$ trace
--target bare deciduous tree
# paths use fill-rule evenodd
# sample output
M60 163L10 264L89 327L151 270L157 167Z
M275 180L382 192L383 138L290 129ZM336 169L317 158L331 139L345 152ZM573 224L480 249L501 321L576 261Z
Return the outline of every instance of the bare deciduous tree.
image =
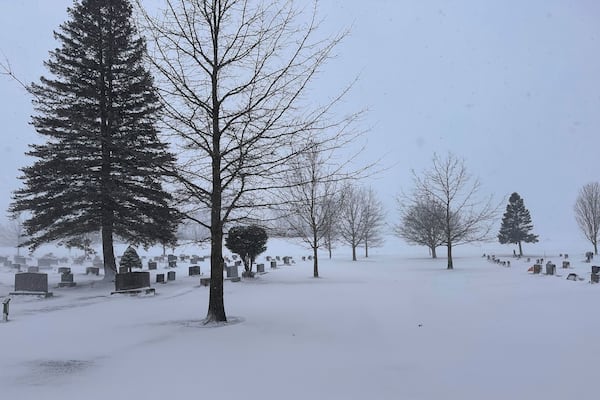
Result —
M17 255L20 255L20 249L26 238L26 234L22 219L20 213L15 213L6 223L0 226L0 243L9 246L14 246L17 250Z
M318 262L318 249L324 245L328 234L336 223L341 209L340 198L341 183L349 177L342 173L339 165L330 165L331 152L325 152L320 145L314 145L303 152L292 162L292 166L287 173L287 187L281 191L281 208L283 216L294 236L299 238L310 247L313 253L313 277L319 277Z
M443 206L440 202L426 196L419 196L416 192L412 197L406 196L397 199L400 216L400 222L394 226L394 233L407 242L411 244L427 246L429 248L432 258L437 258L436 248L443 245L445 235L444 222L445 211Z
M194 221L211 230L211 281L208 311L205 321L227 321L223 300L222 255L224 224L244 218L272 202L264 191L287 185L282 179L295 157L304 150L298 143L306 143L308 137L317 144L321 133L341 129L354 116L333 118L332 109L343 95L344 91L321 105L314 99L307 100L309 84L326 61L344 34L318 39L314 11L308 18L290 1L255 2L246 0L165 0L166 9L156 18L145 12L138 1L149 41L149 55L155 70L164 107L164 122L166 130L174 135L173 143L179 156L179 164L173 176L181 188L182 204L188 204L189 218L193 219L191 204L211 210L210 224L200 220Z
M441 158L436 154L433 158L433 165L431 169L424 171L420 176L413 172L415 187L415 193L419 196L432 199L442 205L444 212L442 223L444 228L444 239L443 243L447 248L447 269L453 269L452 248L456 245L487 240L491 240L490 233L500 205L492 205L492 195L486 199L479 197L480 185L479 180L471 177L468 173L463 159L457 157L449 153L445 158Z
M369 247L377 247L382 245L384 241L382 231L385 225L385 211L383 205L372 188L369 188L365 193L364 211L363 212L365 220L364 229L364 238L363 243L365 250L365 257L368 258L369 254Z
M598 240L598 234L600 230L600 183L594 182L585 185L581 188L574 207L576 221L584 235L594 246L594 254L598 254L597 244Z
M360 244L364 243L366 226L365 203L367 194L365 190L352 184L347 184L343 190L343 201L341 209L342 210L339 222L339 230L342 240L352 248L352 260L356 262L356 249Z

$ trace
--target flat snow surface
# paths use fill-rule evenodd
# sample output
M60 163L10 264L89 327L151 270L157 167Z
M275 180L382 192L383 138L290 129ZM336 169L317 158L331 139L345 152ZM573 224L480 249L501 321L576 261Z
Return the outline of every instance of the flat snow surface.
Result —
M319 279L312 278L312 262L300 260L310 252L292 243L270 239L266 255L294 256L295 264L271 270L266 262L266 274L239 282L225 281L225 304L230 322L222 326L202 326L208 303L208 288L199 285L199 277L187 277L187 264L179 263L176 282L154 284L156 296L109 295L113 287L102 284L101 278L84 275L85 266L74 266L76 288L55 288L60 277L55 268L48 271L53 298L12 296L8 323L0 322L0 398L5 399L221 399L523 399L598 399L600 356L600 315L598 310L600 286L589 284L590 266L582 261L585 244L570 253L572 269L562 270L558 251L540 253L531 245L532 261L512 259L512 247L491 245L501 259L512 261L510 269L494 264L481 257L487 246L456 248L455 271L446 271L443 247L438 260L427 259L426 250L413 248L407 253L397 240L391 239L385 248L372 250L371 258L350 262L347 249L338 249L332 261L322 254ZM538 256L555 262L559 276L537 276L526 272ZM0 265L0 299L14 288L13 270ZM185 248L174 253L207 254L209 250ZM569 272L579 273L585 280L576 282L565 280ZM208 274L208 260L200 264L203 274ZM158 249L139 254L160 255ZM165 265L160 263L158 273L166 273ZM3 249L5 255L13 255L15 250Z

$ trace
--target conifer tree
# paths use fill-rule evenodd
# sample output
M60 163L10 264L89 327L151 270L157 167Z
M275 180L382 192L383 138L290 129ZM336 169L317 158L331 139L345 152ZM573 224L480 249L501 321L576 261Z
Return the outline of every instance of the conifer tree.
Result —
M511 196L502 220L500 231L498 235L499 242L502 244L514 243L519 245L519 255L523 256L522 247L522 242L529 243L534 243L538 242L538 236L530 233L533 227L529 210L525 208L523 200L518 193L514 192Z
M34 248L45 242L72 239L89 232L101 231L105 274L105 279L113 279L116 269L112 237L118 236L133 244L175 243L174 232L178 223L178 215L170 205L171 197L162 188L163 173L175 159L159 140L155 126L159 105L152 78L143 62L145 44L131 22L132 8L128 0L81 0L68 10L70 18L53 34L61 46L52 51L45 65L50 73L29 88L34 98L35 115L31 118L33 126L46 140L45 144L31 145L28 155L37 158L33 165L22 168L24 187L15 191L11 212L28 211L31 217L24 222L29 241L25 244Z

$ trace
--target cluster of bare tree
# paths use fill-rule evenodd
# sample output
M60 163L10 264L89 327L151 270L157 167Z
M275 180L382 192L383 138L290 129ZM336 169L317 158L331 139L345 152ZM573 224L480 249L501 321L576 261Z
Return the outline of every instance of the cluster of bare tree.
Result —
M594 253L598 255L598 237L600 230L600 183L594 182L583 186L578 195L574 208L576 221L586 239L590 241L594 248Z
M468 173L464 160L449 153L445 158L434 155L431 169L427 170L420 174L413 172L414 189L412 193L398 198L400 221L395 227L395 233L409 243L426 246L430 249L432 257L436 257L436 246L447 246L447 269L453 269L452 248L457 245L490 239L490 234L499 206L493 205L491 196L484 198L480 197L480 182Z

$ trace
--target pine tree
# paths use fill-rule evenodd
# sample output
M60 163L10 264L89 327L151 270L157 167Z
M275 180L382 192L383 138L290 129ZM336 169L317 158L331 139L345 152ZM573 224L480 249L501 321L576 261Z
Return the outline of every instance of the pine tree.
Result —
M68 10L70 17L54 34L61 47L50 52L49 60L45 64L52 77L44 77L30 87L36 112L32 119L33 127L47 140L45 144L31 145L28 155L37 159L32 165L22 169L24 186L13 195L12 212L27 211L32 215L23 223L30 238L26 244L32 248L54 240L75 238L86 233L101 231L105 274L105 279L113 279L116 269L112 237L118 236L134 244L173 243L179 215L170 206L171 196L162 189L163 172L175 161L157 135L156 123L159 104L152 78L142 62L146 46L131 22L132 6L127 0L81 0Z
M128 269L130 273L133 268L142 268L142 263L140 258L136 251L132 246L128 246L121 258L120 262L120 266L129 268Z
M503 217L498 237L500 244L514 243L519 245L519 255L523 256L522 247L522 242L529 243L534 243L538 242L538 236L530 233L533 227L529 211L525 208L523 200L518 193L514 192L510 197L506 210Z

